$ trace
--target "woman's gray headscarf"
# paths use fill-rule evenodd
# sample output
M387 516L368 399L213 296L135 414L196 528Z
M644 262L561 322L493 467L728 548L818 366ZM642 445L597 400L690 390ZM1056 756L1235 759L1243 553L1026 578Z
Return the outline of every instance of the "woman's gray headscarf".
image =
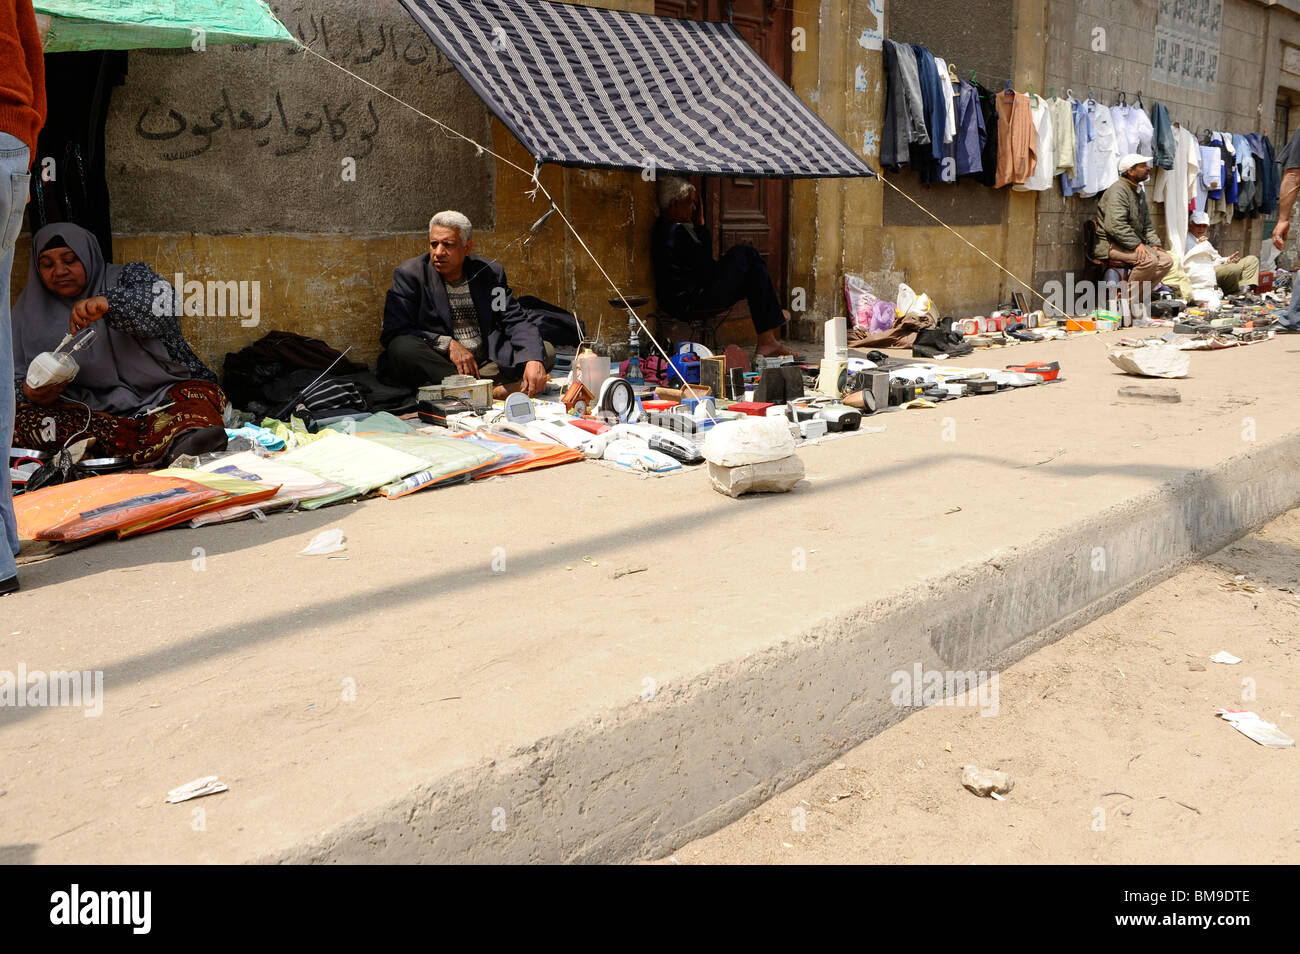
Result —
M27 284L12 309L14 372L21 375L40 352L55 350L69 330L71 308L80 300L103 295L116 284L125 266L106 263L95 235L72 223L63 222L46 225L33 236ZM62 393L60 399L85 402L92 410L127 416L157 405L171 386L193 376L171 359L163 343L156 339L141 339L112 327L102 318L89 326L95 329L94 339L74 355L81 371ZM83 265L88 281L77 298L64 298L49 290L40 279L38 260L41 251L54 236L61 236Z

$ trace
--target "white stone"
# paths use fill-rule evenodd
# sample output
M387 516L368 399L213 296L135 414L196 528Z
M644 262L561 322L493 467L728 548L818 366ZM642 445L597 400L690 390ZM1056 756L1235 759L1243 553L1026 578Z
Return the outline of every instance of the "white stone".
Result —
M995 770L980 769L972 765L966 765L962 771L962 785L975 794L985 797L989 797L994 794L1005 795L1012 789L1014 783L1007 773Z
M803 461L793 454L782 459L730 467L709 463L709 474L714 489L734 498L746 493L761 492L789 492L805 475Z

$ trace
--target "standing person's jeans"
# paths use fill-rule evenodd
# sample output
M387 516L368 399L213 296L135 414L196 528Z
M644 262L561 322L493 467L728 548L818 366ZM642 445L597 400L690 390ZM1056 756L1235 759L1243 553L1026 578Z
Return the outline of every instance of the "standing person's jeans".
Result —
M11 492L8 458L15 416L15 403L12 332L10 310L10 274L12 269L14 248L20 230L29 188L29 150L25 143L8 133L0 132L0 447L4 452L4 460L0 467L0 581L7 580L17 574L15 559L19 545Z
M1293 279L1290 304L1286 317L1279 319L1278 324L1289 330L1300 332L1300 293L1297 292Z

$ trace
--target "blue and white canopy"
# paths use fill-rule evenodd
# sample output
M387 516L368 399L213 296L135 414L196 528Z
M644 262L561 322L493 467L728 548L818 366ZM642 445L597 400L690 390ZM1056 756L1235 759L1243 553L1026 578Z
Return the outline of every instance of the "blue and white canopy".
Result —
M569 166L725 176L794 178L875 176L866 162L801 101L732 26L536 0L400 0L481 98L539 162Z

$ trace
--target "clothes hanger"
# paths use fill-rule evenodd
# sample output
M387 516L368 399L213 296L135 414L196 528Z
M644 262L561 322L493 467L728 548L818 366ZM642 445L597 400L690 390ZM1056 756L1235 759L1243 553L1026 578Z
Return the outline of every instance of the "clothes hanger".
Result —
M1116 88L1116 96L1114 105L1119 106L1127 107L1126 93Z
M970 75L970 82L973 84L977 82L977 71L972 68Z
M949 81L954 85L958 85L960 82L958 71L956 65L950 62L948 65L948 73Z
M1074 100L1074 96L1073 92L1071 88L1067 88L1065 91L1067 100Z
M1135 104L1138 108L1146 110L1144 104L1142 100L1142 94L1141 90L1138 90L1136 96Z
M1056 98L1056 88L1053 86L1049 86L1048 89L1049 97L1047 98L1052 99Z

